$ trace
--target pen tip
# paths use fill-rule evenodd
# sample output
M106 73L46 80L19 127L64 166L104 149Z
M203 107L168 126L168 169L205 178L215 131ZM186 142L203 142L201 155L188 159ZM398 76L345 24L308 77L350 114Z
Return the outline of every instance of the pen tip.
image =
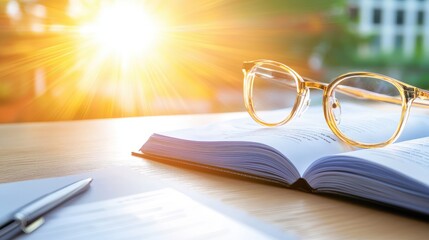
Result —
M81 181L83 181L87 183L88 184L90 184L93 180L93 178L89 177L91 178L88 178Z

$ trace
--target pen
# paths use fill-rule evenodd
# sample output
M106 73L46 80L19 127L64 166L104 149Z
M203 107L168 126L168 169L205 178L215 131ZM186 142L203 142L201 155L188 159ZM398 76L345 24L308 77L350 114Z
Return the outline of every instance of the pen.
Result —
M47 194L27 204L15 212L4 224L0 225L0 240L5 240L10 239L22 232L26 233L30 233L40 227L44 222L43 215L62 203L68 200L89 188L89 184L92 182L92 178L88 178L73 183L53 192Z

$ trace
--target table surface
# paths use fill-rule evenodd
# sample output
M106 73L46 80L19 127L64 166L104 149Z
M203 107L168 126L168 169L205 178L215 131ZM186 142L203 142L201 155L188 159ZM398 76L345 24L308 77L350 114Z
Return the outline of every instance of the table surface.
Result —
M245 117L244 113L166 116L62 122L6 124L0 125L0 183L73 174L114 166L128 166L148 176L171 180L183 186L237 208L282 229L296 234L304 239L381 239L421 239L429 237L429 221L373 206L319 195L306 193L281 187L177 167L154 161L131 156L131 151L137 151L152 133L204 124L217 121L240 117Z

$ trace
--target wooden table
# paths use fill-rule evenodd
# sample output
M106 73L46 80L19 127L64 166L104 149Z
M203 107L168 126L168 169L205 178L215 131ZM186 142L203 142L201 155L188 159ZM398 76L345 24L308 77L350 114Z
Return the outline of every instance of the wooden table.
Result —
M130 151L137 151L151 133L186 127L243 116L243 113L224 114L168 116L65 122L10 124L0 125L0 183L7 182L72 174L113 166L129 166L146 175L174 181L193 190L210 196L220 201L238 208L280 228L294 233L305 239L429 239L429 221L366 205L302 192L285 188L181 168L132 156Z

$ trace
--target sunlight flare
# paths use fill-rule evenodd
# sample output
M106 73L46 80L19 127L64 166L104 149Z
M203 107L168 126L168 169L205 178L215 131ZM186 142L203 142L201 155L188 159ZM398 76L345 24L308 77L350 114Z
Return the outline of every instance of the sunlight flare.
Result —
M162 25L160 21L145 11L143 7L123 4L120 4L101 9L94 22L85 25L81 27L80 32L85 36L89 37L105 51L112 52L122 55L128 55L133 53L138 54L142 54L154 48L160 39L162 31Z
M275 59L268 54L272 52L283 56L283 52L270 50L272 44L263 44L262 37L274 38L279 31L265 26L260 27L258 19L245 20L234 14L238 9L224 1L202 0L197 2L191 7L181 1L165 1L111 0L107 1L96 0L77 6L68 17L63 17L66 24L46 23L46 29L51 29L50 37L33 43L35 51L31 51L24 57L0 67L0 76L8 77L19 69L25 72L40 68L42 73L43 90L28 102L28 112L44 111L43 120L133 116L161 114L204 112L235 108L229 95L241 95L241 64L244 59L254 59L258 56ZM34 82L29 81L25 87L34 88ZM47 12L55 12L55 8L47 7ZM241 100L232 100L241 104Z

